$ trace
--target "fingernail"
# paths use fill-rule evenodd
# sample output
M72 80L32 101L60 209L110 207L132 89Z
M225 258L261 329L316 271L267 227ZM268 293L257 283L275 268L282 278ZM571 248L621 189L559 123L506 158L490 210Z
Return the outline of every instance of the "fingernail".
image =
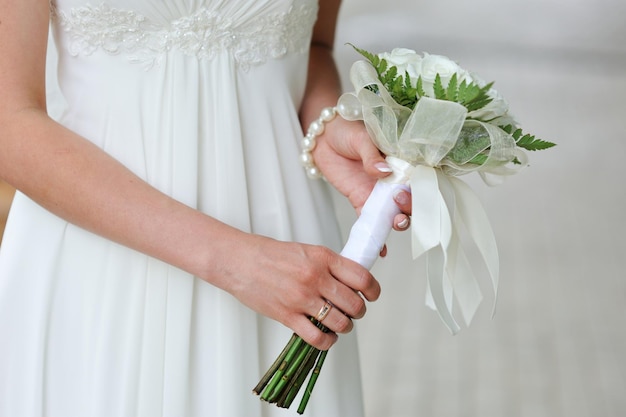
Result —
M402 189L397 189L394 193L393 197L396 202L401 205L405 205L410 203L408 202L410 202L408 193Z
M388 173L392 172L392 168L385 162L380 162L375 164L375 167L379 172Z
M404 218L401 222L399 222L397 226L401 229L405 229L409 225L409 221L408 218Z

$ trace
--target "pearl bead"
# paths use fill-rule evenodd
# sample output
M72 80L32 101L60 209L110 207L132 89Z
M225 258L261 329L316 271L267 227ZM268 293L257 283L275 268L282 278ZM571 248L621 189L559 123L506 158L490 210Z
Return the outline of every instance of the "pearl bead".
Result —
M308 152L302 152L300 155L300 162L303 166L308 167L313 166L314 162L312 154Z
M310 152L314 149L316 145L316 142L315 137L304 136L301 143L303 151L307 151Z
M346 120L357 120L362 119L362 110L360 107L345 105L347 104L343 103L338 106L337 110Z
M311 167L308 167L307 170L307 174L310 179L317 179L321 178L322 175L320 169L315 166Z
M316 146L316 138L325 132L325 123L333 120L337 114L337 109L334 107L327 107L322 110L319 118L311 123L308 129L306 136L302 139L301 144L302 150L300 156L300 163L305 169L307 176L312 179L318 179L323 177L322 173L315 164L312 152Z
M308 132L314 136L318 136L322 134L324 131L324 124L321 120L318 120L314 121L310 124Z
M324 122L328 122L334 119L336 115L336 111L335 108L329 107L323 109L320 115L320 120Z

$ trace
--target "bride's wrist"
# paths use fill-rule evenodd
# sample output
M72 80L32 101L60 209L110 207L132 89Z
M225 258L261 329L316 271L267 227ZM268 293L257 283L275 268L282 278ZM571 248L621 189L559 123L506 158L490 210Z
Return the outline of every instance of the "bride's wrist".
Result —
M337 111L336 107L326 107L321 110L319 117L311 122L304 137L301 142L300 162L304 168L309 178L314 179L318 179L323 177L322 172L316 164L313 156L313 152L317 145L318 137L322 135L326 128L326 123L330 122L335 119L337 115Z

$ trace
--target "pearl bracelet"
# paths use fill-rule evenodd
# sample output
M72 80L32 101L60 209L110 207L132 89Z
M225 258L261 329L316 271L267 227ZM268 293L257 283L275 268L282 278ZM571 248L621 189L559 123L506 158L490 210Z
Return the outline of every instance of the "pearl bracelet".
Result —
M316 138L325 132L325 123L332 121L337 115L337 107L327 107L322 110L319 118L311 123L309 127L306 135L302 140L302 150L300 156L300 161L303 166L304 167L309 178L314 179L322 178L322 174L319 168L315 164L312 152L316 146Z

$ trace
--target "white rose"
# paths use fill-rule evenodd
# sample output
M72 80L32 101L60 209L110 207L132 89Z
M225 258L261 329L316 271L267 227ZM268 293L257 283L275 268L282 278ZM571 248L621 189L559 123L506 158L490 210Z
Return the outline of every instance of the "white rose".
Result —
M420 74L420 66L422 57L413 50L404 48L395 48L389 53L387 52L379 54L379 57L386 60L389 67L394 66L397 68L397 75L403 76L408 73L414 86Z
M433 85L437 74L440 76L443 87L445 88L454 74L457 74L457 80L459 84L464 80L468 83L472 82L473 79L469 72L463 69L457 64L455 62L444 56L438 55L432 55L425 53L421 63L420 74L422 78L424 90L427 95L434 97Z

